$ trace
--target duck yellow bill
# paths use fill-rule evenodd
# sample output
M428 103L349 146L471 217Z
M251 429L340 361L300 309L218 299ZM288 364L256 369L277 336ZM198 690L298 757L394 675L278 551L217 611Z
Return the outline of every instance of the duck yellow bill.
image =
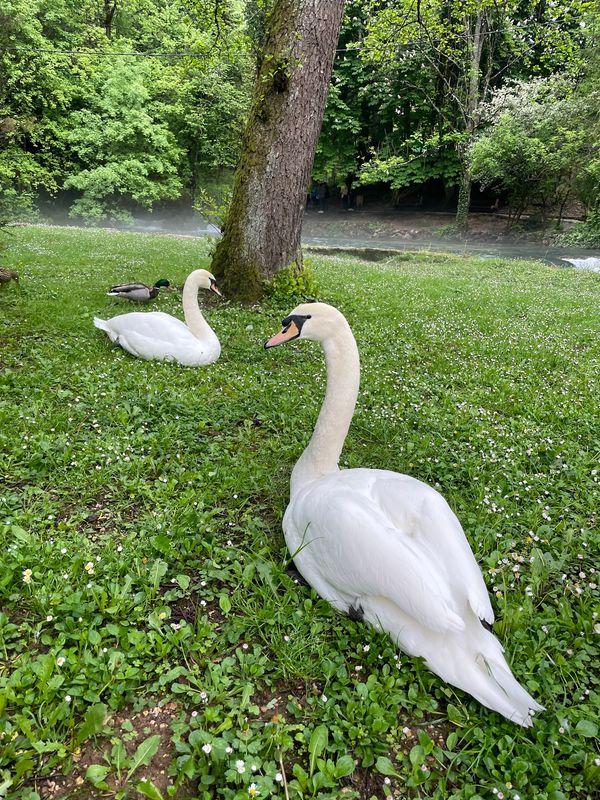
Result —
M263 347L268 348L275 347L299 336L300 332L296 324L293 321L279 333L270 338Z

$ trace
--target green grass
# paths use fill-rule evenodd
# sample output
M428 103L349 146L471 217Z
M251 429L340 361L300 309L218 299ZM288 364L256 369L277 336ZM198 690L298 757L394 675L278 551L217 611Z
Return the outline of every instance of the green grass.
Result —
M271 300L262 307L245 308L200 297L222 345L222 358L208 368L186 369L133 359L92 327L92 318L131 310L111 307L104 293L112 283L166 277L179 286L192 268L209 264L206 241L103 231L16 228L4 261L20 271L22 290L11 284L0 291L0 603L0 798L142 797L237 798L286 796L278 773L285 772L289 798L512 798L526 800L591 799L598 796L599 632L598 554L600 497L600 276L525 262L483 261L437 254L399 255L376 265L349 258L317 256L313 261L321 298L345 312L360 346L363 374L359 403L342 458L344 466L383 467L409 473L438 487L458 513L493 596L499 634L517 678L547 707L530 731L518 728L430 674L417 659L397 655L387 638L338 614L289 573L280 525L287 499L289 473L311 432L324 392L324 363L318 346L305 342L267 352L261 347L295 303ZM152 307L180 315L180 294L163 292Z

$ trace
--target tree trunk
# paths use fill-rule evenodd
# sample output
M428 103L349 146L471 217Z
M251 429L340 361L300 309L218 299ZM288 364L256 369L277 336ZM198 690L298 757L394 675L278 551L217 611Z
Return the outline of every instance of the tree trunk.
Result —
M470 31L470 20L467 16L465 31L469 43L470 57L468 80L467 99L465 112L466 143L459 145L459 152L461 171L456 221L457 228L465 234L468 229L468 215L470 203L472 180L470 165L469 148L473 141L477 125L476 115L480 97L481 59L482 55L484 14L480 8L475 17L473 27Z
M112 39L112 28L114 16L116 12L117 8L117 0L104 0L104 25L107 38Z
M281 269L293 265L300 269L302 264L300 237L306 197L317 140L319 135L343 12L344 0L276 0L267 20L264 54L258 75L249 119L242 143L242 152L235 176L232 200L222 237L216 248L212 268L228 297L251 301L262 296L264 280L272 277Z

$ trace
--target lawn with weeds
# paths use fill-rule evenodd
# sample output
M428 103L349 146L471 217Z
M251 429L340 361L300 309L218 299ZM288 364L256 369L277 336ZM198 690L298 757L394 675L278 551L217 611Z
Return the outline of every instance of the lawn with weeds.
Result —
M466 800L593 800L600 792L598 563L600 495L600 276L528 262L488 261L437 254L399 254L375 265L350 257L313 257L320 300L338 305L352 325L361 352L363 385L341 465L388 468L413 475L439 488L459 516L491 592L497 617L495 627L517 678L546 708L528 731L517 727L429 673L419 660L397 653L387 637L335 612L291 571L281 532L291 468L311 434L325 388L324 360L318 345L301 341L271 352L262 348L296 301L271 299L259 307L243 308L201 292L200 302L223 347L219 362L197 370L138 360L112 345L91 320L133 310L123 302L113 307L104 292L114 283L165 277L179 287L190 270L209 264L209 242L187 238L33 227L13 229L6 264L20 272L21 283L0 290L0 798L70 798L428 798ZM181 316L180 291L163 291L149 307Z

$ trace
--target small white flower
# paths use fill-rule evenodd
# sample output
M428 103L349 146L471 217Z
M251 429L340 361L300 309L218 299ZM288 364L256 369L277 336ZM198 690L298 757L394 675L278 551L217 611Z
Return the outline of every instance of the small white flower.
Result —
M66 660L65 657L61 656L60 656L56 658L56 663L58 667L62 667L64 664Z
M229 746L227 746L225 750L226 754L230 754L233 753L233 748Z
M258 768L256 768L258 767L254 764L251 765L251 770L252 772L256 772Z
M254 797L258 795L258 791L257 787L255 783L251 783L248 789L248 793L250 797Z
M289 635L284 635L284 637L283 638L285 642L289 642L290 640L290 639Z
M239 774L243 774L245 771L245 764L243 760L240 759L236 761L235 765L236 769Z
M242 645L242 649L245 650L247 650L249 646L248 645L247 643L243 643Z
M326 703L328 699L326 695L324 694L322 694L321 699L322 702L325 703Z
M32 576L32 570L30 569L25 569L22 574L22 578L24 583L28 584L31 582Z
M71 696L67 694L64 699L66 701L64 702L70 703L72 699L72 697Z
M198 715L198 712L195 710L191 712L191 717L194 718Z
M202 746L202 750L207 754L209 754L212 750L212 745L209 743L207 743Z
M284 780L283 779L282 773L278 772L277 772L274 777L274 780L279 783L280 783Z
M363 646L363 652L369 652L370 650L370 644L369 646L368 644Z
M391 779L389 777L385 777L384 780L384 784L389 785L391 784Z
M51 622L53 620L53 616L51 615L47 615L46 617L46 621L49 622Z
M66 554L67 552L67 548L63 547L62 549L61 547L60 553L62 554Z

